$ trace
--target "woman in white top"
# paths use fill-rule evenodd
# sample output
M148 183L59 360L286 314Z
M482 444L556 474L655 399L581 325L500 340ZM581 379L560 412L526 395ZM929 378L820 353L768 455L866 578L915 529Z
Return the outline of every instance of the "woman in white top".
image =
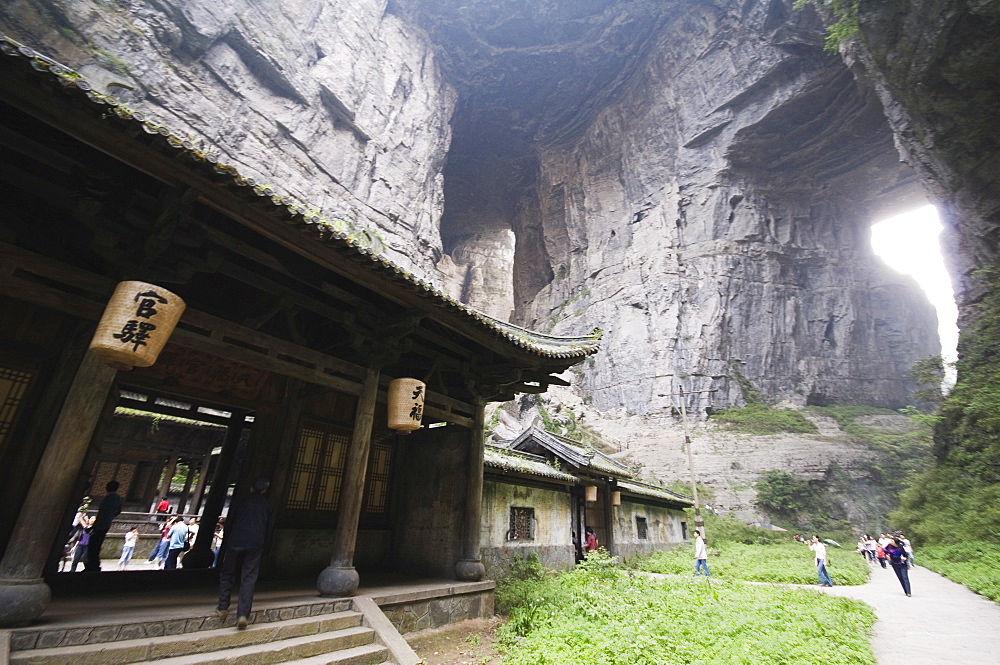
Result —
M700 574L700 569L704 568L704 573L706 577L710 577L710 573L707 564L707 546L700 532L697 529L694 533L696 537L695 542L695 575Z

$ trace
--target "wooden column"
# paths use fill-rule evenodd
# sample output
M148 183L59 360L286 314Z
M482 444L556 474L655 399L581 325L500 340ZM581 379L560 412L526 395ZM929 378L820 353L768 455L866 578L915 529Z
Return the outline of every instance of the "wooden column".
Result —
M245 426L246 410L233 409L232 414L216 467L208 497L200 521L200 527L195 542L190 551L184 554L181 560L184 568L209 568L214 560L214 555L210 549L216 525L223 509L228 491L228 482L233 464Z
M114 382L116 371L88 352L82 361L54 426L37 470L17 520L0 566L0 627L23 625L40 616L47 606L51 596L49 588L41 578L48 553L61 527L60 519L71 496L73 487L105 403L106 397Z
M359 577L353 565L354 556L373 426L380 371L378 367L368 367L365 373L357 406L355 420L340 493L337 526L334 536L334 544L330 565L319 574L317 588L321 596L343 597L353 594L359 586Z
M463 558L456 565L456 579L463 581L477 581L485 578L485 568L481 561L481 550L480 546L482 522L483 463L485 446L485 400L476 400L476 409L470 434L467 470L466 501L464 520L464 533L462 551Z
M191 486L193 482L193 477L196 470L195 466L189 462L188 465L188 471L185 478L185 483L179 499L177 512L180 514L187 512L188 499L190 495Z
M178 460L177 450L175 448L171 453L167 461L164 471L164 475L159 488L159 498L168 498L171 482L177 466Z
M191 508L191 513L198 514L200 508L202 503L204 490L206 485L206 477L210 466L212 454L212 447L205 454L198 469L198 481L194 490Z

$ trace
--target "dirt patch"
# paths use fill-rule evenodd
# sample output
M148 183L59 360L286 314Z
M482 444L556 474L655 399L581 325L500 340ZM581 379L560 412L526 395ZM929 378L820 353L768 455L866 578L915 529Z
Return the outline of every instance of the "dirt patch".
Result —
M498 665L501 661L501 654L494 646L496 639L495 631L500 622L496 617L483 619L472 619L444 626L406 634L405 639L420 657L425 665Z

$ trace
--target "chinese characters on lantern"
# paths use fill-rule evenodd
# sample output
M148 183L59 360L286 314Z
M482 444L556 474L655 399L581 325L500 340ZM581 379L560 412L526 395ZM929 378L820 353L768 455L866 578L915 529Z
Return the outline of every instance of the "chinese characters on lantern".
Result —
M417 385L412 392L413 405L410 411L410 418L419 423L422 419L423 403L423 385Z
M133 351L137 351L140 346L146 346L146 341L150 336L150 332L158 327L147 320L157 315L156 304L168 304L168 300L154 291L147 291L135 295L133 302L138 303L135 313L135 318L125 322L120 333L114 334L113 337L120 340L124 344L133 344ZM142 322L138 319L147 319Z

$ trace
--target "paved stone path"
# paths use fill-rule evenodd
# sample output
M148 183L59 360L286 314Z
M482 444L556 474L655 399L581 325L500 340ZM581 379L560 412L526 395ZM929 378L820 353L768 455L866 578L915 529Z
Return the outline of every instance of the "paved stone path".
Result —
M874 608L878 617L871 646L880 665L1000 664L1000 606L919 565L910 571L912 597L905 596L893 571L875 566L872 570L871 581L863 586L840 586L820 590L839 596L862 600Z

